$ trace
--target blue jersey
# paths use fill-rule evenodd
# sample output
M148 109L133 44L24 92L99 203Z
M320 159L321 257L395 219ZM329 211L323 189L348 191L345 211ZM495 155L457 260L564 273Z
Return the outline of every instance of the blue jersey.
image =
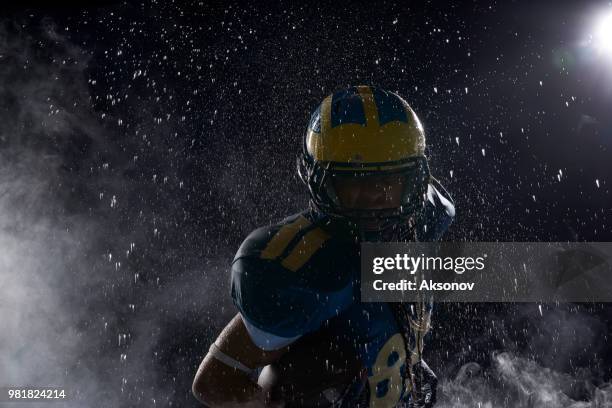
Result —
M263 349L279 348L306 334L314 332L325 326L344 335L349 334L352 339L362 366L367 369L368 383L365 391L371 407L392 407L408 399L409 381L407 375L406 362L415 356L406 355L419 347L417 332L407 340L390 306L385 303L361 303L359 291L360 268L359 243L334 227L328 218L308 211L286 218L279 224L258 229L249 235L238 251L232 265L232 296L255 343ZM434 181L429 185L424 218L417 227L418 241L436 241L446 230L454 217L454 205L444 189ZM430 308L425 308L425 321L429 319Z

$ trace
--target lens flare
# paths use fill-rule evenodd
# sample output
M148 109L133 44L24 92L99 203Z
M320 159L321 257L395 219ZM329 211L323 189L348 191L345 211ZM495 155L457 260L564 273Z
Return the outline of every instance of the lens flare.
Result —
M612 11L600 18L596 25L592 40L595 47L600 55L605 55L612 58Z

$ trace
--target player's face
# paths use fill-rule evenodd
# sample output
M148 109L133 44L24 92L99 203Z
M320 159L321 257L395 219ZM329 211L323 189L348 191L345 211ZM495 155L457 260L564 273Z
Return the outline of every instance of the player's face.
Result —
M378 176L372 175L364 177L353 177L341 176L333 178L333 183L336 194L342 206L347 209L356 210L373 210L397 208L401 206L401 201L405 180L399 175L382 175Z

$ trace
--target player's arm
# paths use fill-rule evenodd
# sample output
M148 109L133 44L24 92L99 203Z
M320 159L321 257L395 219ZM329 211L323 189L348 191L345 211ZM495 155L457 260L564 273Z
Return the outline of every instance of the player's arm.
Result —
M237 314L223 330L200 365L195 376L192 388L193 393L198 400L210 407L261 407L268 406L266 396L262 390L256 383L256 379L253 375L256 369L276 361L287 351L287 346L276 350L266 351L257 346L252 340L241 316Z

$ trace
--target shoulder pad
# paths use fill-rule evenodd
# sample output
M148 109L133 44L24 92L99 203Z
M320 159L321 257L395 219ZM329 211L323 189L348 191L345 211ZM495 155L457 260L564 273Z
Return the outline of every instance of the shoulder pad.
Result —
M420 241L435 241L440 239L442 235L446 232L455 217L455 209L454 202L446 189L442 186L438 180L432 178L428 186L426 197L425 213L423 219L418 228L418 237Z
M358 271L358 256L351 256L350 248L340 248L346 243L336 239L304 213L288 218L279 224L258 229L249 235L238 251L232 264L232 298L245 319L260 329L282 337L292 337L316 330L326 320L334 316L350 304L353 296L352 274Z

